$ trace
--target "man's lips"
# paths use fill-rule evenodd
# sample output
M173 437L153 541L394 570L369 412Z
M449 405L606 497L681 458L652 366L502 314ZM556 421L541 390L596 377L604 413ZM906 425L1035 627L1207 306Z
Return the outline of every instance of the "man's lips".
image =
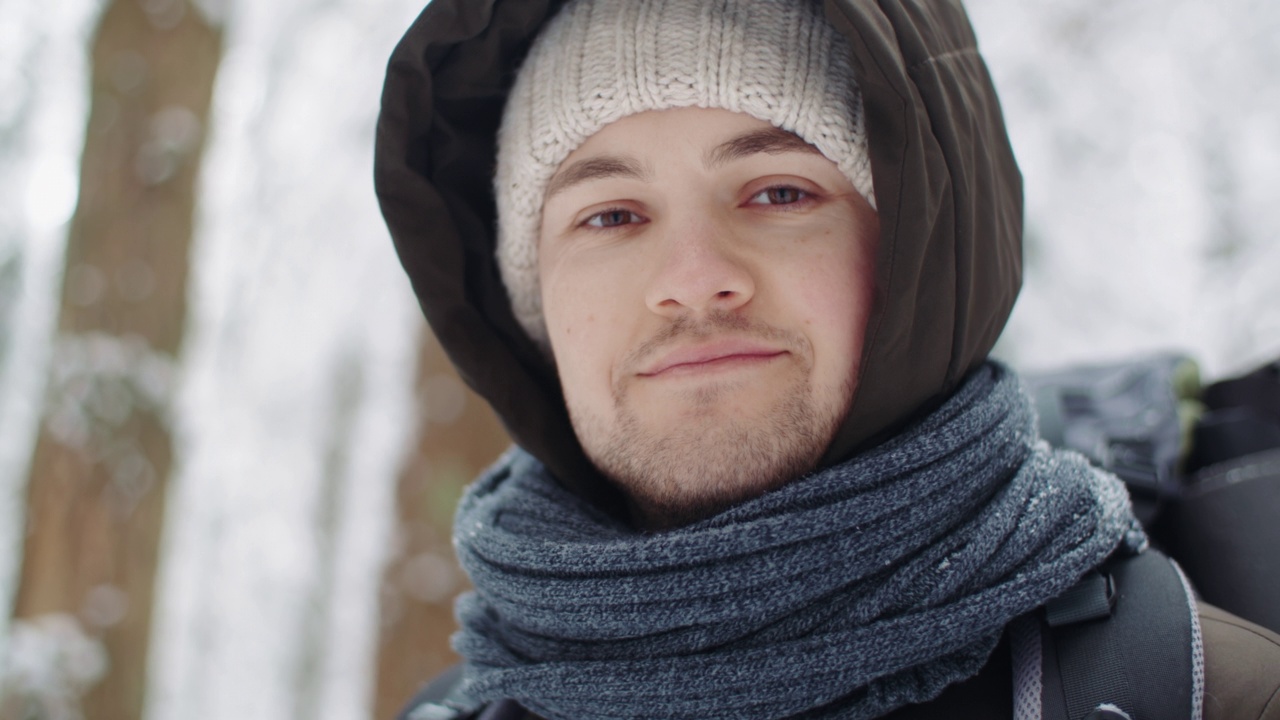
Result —
M655 376L665 374L679 374L685 371L698 371L737 362L746 362L767 360L785 353L786 351L758 341L730 339L677 348L659 357L642 368L638 375L643 376Z

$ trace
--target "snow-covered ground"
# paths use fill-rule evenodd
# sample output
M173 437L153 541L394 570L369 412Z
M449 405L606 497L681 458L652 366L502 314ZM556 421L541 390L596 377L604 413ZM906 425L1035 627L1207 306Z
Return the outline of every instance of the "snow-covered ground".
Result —
M228 48L217 86L213 132L207 153L176 417L179 456L170 496L150 672L149 719L362 718L368 715L381 562L391 542L392 487L415 416L410 402L418 313L377 212L371 185L371 148L383 67L394 42L421 7L411 0L275 0L225 5ZM1211 377L1246 369L1280 352L1280 205L1271 198L1280 181L1280 6L1256 0L1151 4L1124 0L971 0L970 9L997 85L1026 181L1028 246L1025 289L999 352L1019 365L1039 367L1175 347L1192 353ZM22 489L48 360L66 221L72 211L86 108L85 42L101 0L0 0L0 308L0 600L11 598L20 541ZM8 614L0 604L0 663L5 656Z

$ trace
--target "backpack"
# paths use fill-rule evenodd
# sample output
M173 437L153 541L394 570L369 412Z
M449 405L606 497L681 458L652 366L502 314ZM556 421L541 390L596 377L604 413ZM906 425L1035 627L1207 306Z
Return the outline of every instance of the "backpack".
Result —
M1280 526L1274 519L1280 516L1280 359L1243 376L1201 388L1195 363L1184 355L1164 354L1141 360L1024 376L1040 416L1042 436L1056 446L1073 449L1125 480L1136 512L1159 551L1149 551L1118 566L1099 568L1106 581L1087 575L1071 591L1047 605L1038 628L1043 639L1044 719L1064 719L1201 717L1203 663L1195 599L1200 598L1251 622L1280 632L1280 606L1273 601L1280 589ZM1094 618L1058 623L1059 618L1090 614L1088 607L1098 608ZM1107 593L1119 595L1108 612L1101 608ZM1015 625L1013 632L1030 632Z
M1155 545L1177 561L1202 599L1246 620L1280 633L1280 560L1274 551L1280 544L1280 440L1280 358L1245 375L1201 388L1195 363L1184 355L1162 354L1141 360L1023 375L1040 417L1042 437L1057 446L1079 451L1096 464L1119 475L1128 486L1135 509Z
M1184 355L1164 354L1140 360L1023 375L1040 417L1042 436L1054 446L1076 450L1126 481L1136 511L1156 546L1132 557L1114 557L1086 575L1066 593L1008 627L1014 672L1014 717L1048 720L1154 720L1201 717L1204 673L1196 597L1280 633L1280 560L1273 551L1280 543L1280 417L1280 359L1246 375L1201 388L1195 363ZM462 664L447 669L414 697L398 720L525 720L534 716L512 699L481 706L461 693Z

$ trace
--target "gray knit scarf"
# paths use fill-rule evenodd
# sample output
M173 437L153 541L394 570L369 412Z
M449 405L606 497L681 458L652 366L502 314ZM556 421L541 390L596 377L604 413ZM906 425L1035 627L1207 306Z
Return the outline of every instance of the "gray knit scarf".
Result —
M655 534L641 533L595 509L561 487L532 457L515 449L468 489L457 515L454 538L458 554L476 589L459 600L455 648L468 660L463 690L477 701L511 698L546 718L868 718L935 697L948 684L970 677L984 665L1008 622L1061 593L1123 543L1134 550L1145 542L1120 480L1091 467L1081 456L1053 450L1039 439L1033 410L1014 373L995 363L976 371L940 409L877 448L687 527Z

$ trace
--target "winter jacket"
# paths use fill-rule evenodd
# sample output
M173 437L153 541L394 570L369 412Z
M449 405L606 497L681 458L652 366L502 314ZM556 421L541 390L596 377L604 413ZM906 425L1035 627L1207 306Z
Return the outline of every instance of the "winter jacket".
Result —
M992 84L960 2L941 0L827 0L829 21L852 41L854 67L863 101L881 232L874 297L854 404L823 462L835 463L891 434L911 418L935 407L990 352L1008 317L1021 283L1022 186ZM491 404L516 442L546 464L564 485L606 508L619 509L621 500L585 457L570 426L554 367L524 334L513 317L493 258L496 215L492 190L496 134L509 85L534 36L562 3L558 0L433 0L397 47L389 65L378 128L375 175L378 196L398 252L432 328L465 381ZM1206 607L1203 614L1207 664L1206 718L1280 717L1280 638ZM1007 655L998 652L986 670L927 705L901 709L890 717L1009 717L1012 704Z

